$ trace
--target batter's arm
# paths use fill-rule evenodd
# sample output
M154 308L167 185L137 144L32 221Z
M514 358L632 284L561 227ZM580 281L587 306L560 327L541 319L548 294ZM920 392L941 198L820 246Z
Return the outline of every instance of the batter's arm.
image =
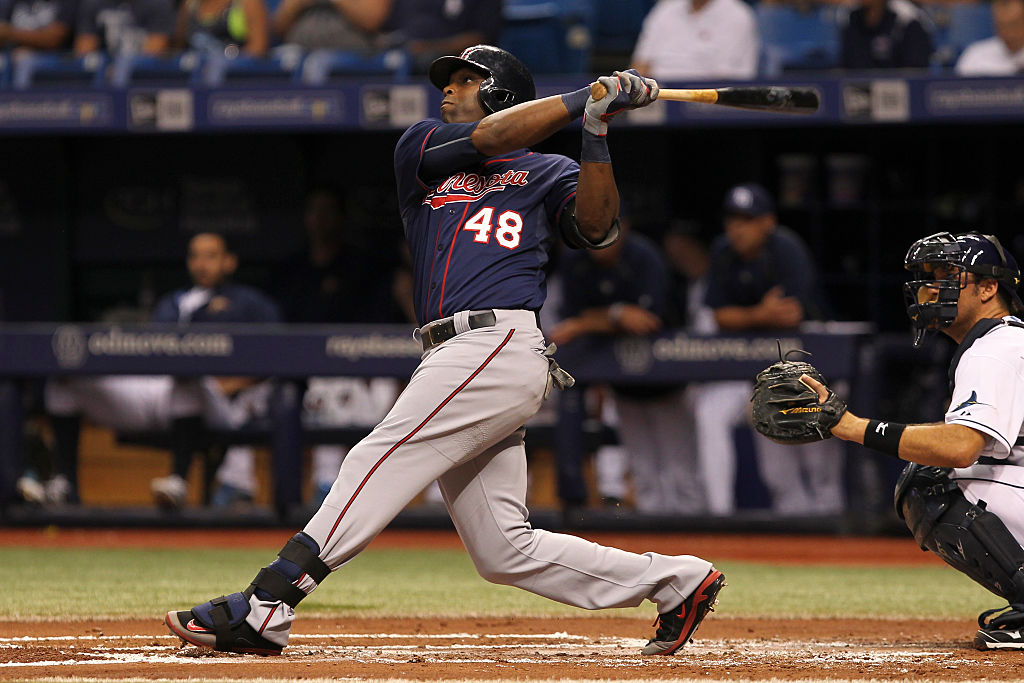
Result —
M526 102L490 115L481 120L471 136L474 147L485 156L496 156L539 143L571 122L572 117L562 95ZM580 170L574 212L580 233L592 243L598 244L607 236L618 214L619 196L611 164L582 161Z
M614 177L611 163L601 163L581 161L575 206L575 217L579 231L583 236L596 245L602 242L612 229L618 215L620 199Z
M472 135L472 141L475 148L487 157L496 156L534 145L546 139L572 121L570 114L561 96L553 96L525 102L484 117L477 126Z

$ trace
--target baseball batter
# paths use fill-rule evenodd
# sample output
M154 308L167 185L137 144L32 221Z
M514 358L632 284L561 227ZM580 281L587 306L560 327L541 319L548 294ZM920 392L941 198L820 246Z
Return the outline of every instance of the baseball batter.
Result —
M531 527L525 505L527 476L523 424L538 411L553 382L569 386L571 380L552 360L536 320L545 296L543 268L553 236L576 248L602 248L617 239L618 196L605 137L610 117L626 109L645 106L657 97L657 83L628 71L599 79L609 92L597 101L588 89L537 100L531 74L513 55L492 46L476 46L432 63L429 80L444 93L440 117L413 124L396 144L395 165L400 210L414 263L417 336L424 348L422 361L386 418L347 455L337 479L319 511L244 591L165 615L168 628L188 643L224 651L278 654L287 642L296 605L333 571L357 555L427 484L437 479L454 524L481 575L492 582L517 586L548 598L587 609L634 606L649 598L659 609L658 631L642 652L669 655L685 644L715 601L725 577L705 560L685 555L635 554ZM527 149L584 115L581 163Z
M1010 605L981 613L974 643L980 649L1024 649L1024 382L1024 322L1024 306L1017 292L1021 274L1014 258L993 235L937 233L913 243L904 262L915 277L904 286L910 315L915 331L915 347L927 331L939 329L959 344L949 371L952 398L943 422L909 425L857 417L847 410L831 430L834 435L910 462L898 482L895 495L897 512L904 518L920 546L938 554L943 560L1007 601ZM817 390L819 403L827 403L829 391L805 374L799 379Z

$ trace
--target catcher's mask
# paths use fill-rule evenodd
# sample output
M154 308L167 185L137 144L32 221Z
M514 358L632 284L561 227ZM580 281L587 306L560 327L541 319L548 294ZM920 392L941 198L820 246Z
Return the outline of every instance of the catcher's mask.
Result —
M1015 314L1024 313L1024 306L1016 290L1020 282L1020 272L1014 257L1004 249L996 237L975 232L953 235L945 231L920 239L910 246L905 258L905 268L912 273L911 279L903 285L907 311L912 323L915 347L919 346L926 332L948 327L957 317L960 292L967 286L966 272L997 280L1000 288L1006 294L1011 312Z
M508 108L526 101L533 100L536 96L533 78L526 66L508 51L489 45L476 45L466 49L458 56L444 56L437 59L430 66L428 76L433 85L442 91L448 86L452 74L460 68L468 67L481 73L486 77L480 86L478 95L481 105L488 114Z

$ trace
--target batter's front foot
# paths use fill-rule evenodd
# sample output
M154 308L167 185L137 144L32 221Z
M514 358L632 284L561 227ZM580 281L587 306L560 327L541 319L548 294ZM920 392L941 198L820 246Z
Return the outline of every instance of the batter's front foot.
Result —
M186 611L169 611L163 620L171 632L187 643L197 646L225 652L266 655L280 655L283 647L264 638L244 620L251 608L244 593L235 593L228 596L219 597Z
M713 610L717 602L717 594L726 585L724 574L713 568L695 591L676 608L665 613L661 613L655 622L658 626L655 637L648 642L641 652L645 655L672 655L688 642L706 615Z

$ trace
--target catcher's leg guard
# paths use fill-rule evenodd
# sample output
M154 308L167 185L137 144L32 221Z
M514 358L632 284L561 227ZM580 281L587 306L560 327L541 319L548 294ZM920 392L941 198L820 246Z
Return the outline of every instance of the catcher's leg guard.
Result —
M266 600L279 599L293 608L308 594L294 584L306 574L318 584L332 571L319 557L320 547L312 538L303 532L299 532L287 542L275 561L260 571L246 590L248 594L254 593L261 599Z
M1011 603L1024 603L1024 551L999 517L985 509L984 500L974 505L968 502L959 488L948 476L948 470L911 464L904 471L897 485L895 499L897 512L905 521L922 549L932 551L954 568L964 573L987 589Z

